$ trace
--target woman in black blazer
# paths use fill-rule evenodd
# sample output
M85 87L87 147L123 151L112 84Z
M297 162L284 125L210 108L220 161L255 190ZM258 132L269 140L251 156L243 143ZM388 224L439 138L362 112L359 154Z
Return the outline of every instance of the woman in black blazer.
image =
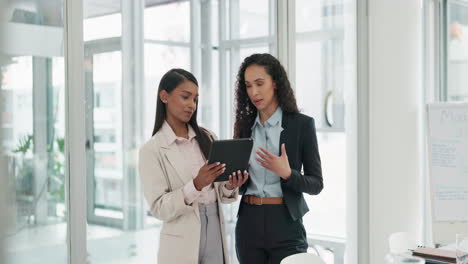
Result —
M253 54L244 60L237 76L236 99L236 119L234 129L234 138L254 138L254 148L250 157L248 182L241 187L240 192L243 196L239 209L236 227L236 249L238 258L241 264L260 263L280 263L282 259L290 255L307 251L308 245L302 218L309 209L302 194L318 195L323 188L323 182L314 119L299 113L295 97L286 73L279 61L270 54Z

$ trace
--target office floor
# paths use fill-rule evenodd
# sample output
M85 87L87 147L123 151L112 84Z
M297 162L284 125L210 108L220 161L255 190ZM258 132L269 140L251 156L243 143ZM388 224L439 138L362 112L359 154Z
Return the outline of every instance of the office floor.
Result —
M146 263L150 260L155 260L158 248L159 228L156 227L135 232L123 232L119 230L100 226L88 225L88 263L94 263L133 264ZM67 250L65 242L66 240L66 223L43 226L39 226L24 229L7 240L7 264L11 263L20 264L31 264L40 263L61 264L66 263Z
M130 264L155 263L158 249L159 237L159 226L133 232L125 232L118 229L94 225L88 225L87 229L88 245L88 264ZM7 260L6 264L40 264L44 263L55 264L62 264L67 262L66 233L66 223L58 223L41 226L30 226L11 236L7 240ZM231 253L231 264L237 264L237 260L235 256L235 250L232 246L233 238L228 235L228 246ZM333 264L333 256L323 256L327 263Z

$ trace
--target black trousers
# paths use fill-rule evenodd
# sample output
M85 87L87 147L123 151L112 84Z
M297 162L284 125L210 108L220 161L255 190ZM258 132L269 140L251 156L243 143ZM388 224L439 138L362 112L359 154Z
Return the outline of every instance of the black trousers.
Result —
M238 259L241 264L279 264L283 258L293 254L306 252L308 247L306 233L301 219L294 221L291 217L285 205L250 205L241 201L239 209L238 218L235 231L236 237L236 250Z

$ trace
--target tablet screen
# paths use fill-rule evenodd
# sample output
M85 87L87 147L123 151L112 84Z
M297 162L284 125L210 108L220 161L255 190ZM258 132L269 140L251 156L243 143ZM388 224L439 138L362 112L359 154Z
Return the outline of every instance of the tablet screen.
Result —
M248 169L248 165L253 145L253 140L249 138L244 139L220 140L213 141L211 148L208 160L208 164L215 162L226 163L226 171L221 175L217 177L216 181L228 181L229 175L238 170L244 171Z

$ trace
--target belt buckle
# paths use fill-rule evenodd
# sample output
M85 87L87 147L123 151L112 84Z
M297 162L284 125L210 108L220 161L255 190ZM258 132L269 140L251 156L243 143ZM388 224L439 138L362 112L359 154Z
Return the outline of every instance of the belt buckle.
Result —
M259 197L260 198L260 202L261 203L257 204L256 203L254 204L258 206L263 205L263 197Z

